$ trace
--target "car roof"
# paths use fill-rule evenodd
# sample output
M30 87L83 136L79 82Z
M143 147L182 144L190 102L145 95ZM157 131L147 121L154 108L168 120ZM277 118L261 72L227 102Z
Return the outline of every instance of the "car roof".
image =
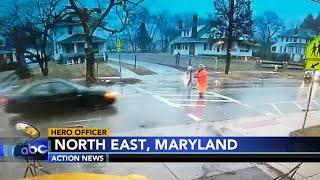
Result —
M48 80L40 80L35 82L22 87L18 92L18 93L22 93L27 90L36 85L42 84L49 83L59 82L68 84L72 86L80 89L81 88L85 88L85 87L75 83L74 82L62 79L50 79Z

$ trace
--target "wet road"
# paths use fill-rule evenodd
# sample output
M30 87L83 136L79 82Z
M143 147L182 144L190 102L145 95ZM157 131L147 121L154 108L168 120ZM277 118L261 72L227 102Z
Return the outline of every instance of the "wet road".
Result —
M199 125L203 122L235 119L264 116L277 116L301 111L305 107L309 86L297 81L262 80L259 84L253 84L242 82L225 82L213 81L208 92L203 99L199 99L196 90L192 88L188 89L182 83L181 78L183 73L169 67L146 63L142 66L154 70L157 74L145 76L138 76L123 69L122 76L142 79L142 83L132 85L120 84L114 85L108 88L119 93L119 99L114 105L104 109L95 110L89 109L66 112L62 114L48 114L23 116L16 114L5 114L0 106L0 137L18 136L12 128L14 123L18 121L24 121L29 122L38 128L43 136L47 136L47 127L72 127L76 126L97 127L109 127L112 134L123 135L151 135L182 135L192 136L194 132L198 134L210 132L210 135L217 135L208 126L205 132L198 132L196 126L193 130L184 125ZM240 177L255 177L255 179L270 179L263 171L252 169L255 165L246 163L226 164L219 165L212 163L205 166L201 164L194 164L187 170L186 164L181 164L181 174L178 168L171 164L158 163L145 165L141 164L133 165L136 169L132 170L131 164L122 164L118 166L111 163L100 166L93 166L79 165L59 164L55 167L51 164L45 164L45 167L49 168L51 172L80 171L93 172L107 172L119 174L120 171L126 174L134 172L146 175L156 180L160 171L163 174L169 172L164 177L172 176L172 172L183 179L197 176L203 173L224 172L225 166L234 168L238 166L245 169L236 173ZM2 172L6 172L10 169L16 169L14 173L0 173L5 178L21 177L24 169L23 163L11 163L1 166ZM320 99L316 97L320 90L316 84L311 109L316 110L320 109ZM224 179L225 175L221 174L211 178ZM166 128L157 133L153 128ZM202 168L207 166L213 168ZM181 131L181 127L186 128Z
M45 137L48 127L71 127L75 126L98 127L109 127L112 133L130 134L130 132L140 130L158 127L164 127L211 121L219 121L261 116L274 116L301 111L306 107L306 102L309 86L305 85L298 81L284 81L275 83L276 80L263 80L257 84L240 83L236 82L210 82L212 87L203 99L199 99L196 90L193 88L189 89L184 86L181 80L182 72L176 70L165 66L141 62L140 65L155 71L158 74L143 76L134 75L135 77L142 79L142 83L133 85L119 84L108 87L120 94L119 100L112 106L101 110L84 109L72 112L67 112L60 114L31 115L27 116L6 114L1 109L0 136L11 136L12 129L10 128L14 122L21 121L26 121L36 125ZM318 85L316 85L311 106L312 111L320 109L320 100L317 96L318 90ZM133 76L123 68L122 77ZM132 61L126 61L128 64Z

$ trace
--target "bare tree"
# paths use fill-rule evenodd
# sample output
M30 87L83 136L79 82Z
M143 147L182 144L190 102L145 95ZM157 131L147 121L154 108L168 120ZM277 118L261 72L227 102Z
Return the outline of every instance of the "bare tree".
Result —
M160 33L162 50L163 52L167 52L169 46L169 42L175 38L177 35L178 37L178 31L176 27L177 22L172 23L172 18L168 12L169 11L163 11L153 16L155 22Z
M59 18L58 18L61 13L56 13L60 0L48 0L44 1L40 0L29 0L25 1L19 0L14 0L12 6L12 16L14 19L14 24L18 24L21 28L27 35L29 40L28 44L29 44L34 48L35 52L26 50L28 56L37 60L43 76L47 76L49 71L48 65L48 61L50 58L50 52L48 48L50 34Z
M252 17L251 0L214 0L215 11L214 15L211 19L212 26L216 29L214 37L226 39L227 43L226 61L225 74L228 74L229 72L231 60L231 52L233 44L235 40L243 39L250 40L252 37L253 32L252 29L253 22Z
M141 8L141 11L131 15L129 18L128 23L125 29L124 34L124 35L128 37L129 42L131 46L131 50L134 55L135 68L136 70L137 64L137 54L136 56L137 48L136 38L138 27L139 29L139 24L140 24L146 20L149 17L148 14L147 10L143 8Z
M94 64L95 60L93 48L93 35L97 28L101 28L106 31L112 34L118 33L123 31L128 21L128 18L132 12L133 12L139 7L143 0L136 0L138 1L130 0L111 0L102 2L98 1L96 8L88 8L91 7L87 4L79 2L75 0L69 0L70 5L70 9L74 11L79 18L84 32L87 47L85 52L86 54L86 79L87 83L92 83L96 82L95 69ZM107 5L102 7L102 4Z
M267 11L262 14L262 15L257 17L255 21L255 25L257 34L258 36L261 40L263 44L263 49L265 52L269 52L268 51L270 44L271 39L276 35L281 32L284 28L283 20L279 18L279 17L275 12L269 11Z

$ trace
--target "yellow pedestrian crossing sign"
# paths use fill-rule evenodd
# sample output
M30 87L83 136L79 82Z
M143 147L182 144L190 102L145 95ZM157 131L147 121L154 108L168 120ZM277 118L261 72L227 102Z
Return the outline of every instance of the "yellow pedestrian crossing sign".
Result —
M122 48L122 43L121 39L117 39L116 42L116 48L117 52L121 52Z
M306 50L305 56L306 58L305 66L305 70L320 70L320 36L318 36L315 38L307 45Z

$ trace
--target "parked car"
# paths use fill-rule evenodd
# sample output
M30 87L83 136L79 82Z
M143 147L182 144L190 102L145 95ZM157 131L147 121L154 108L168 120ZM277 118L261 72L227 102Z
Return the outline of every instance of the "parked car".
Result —
M305 71L304 75L304 79L306 82L310 82L312 79L312 77L315 82L320 82L320 71L315 71L315 75L312 70L307 70L309 71Z
M109 105L114 103L117 97L117 93L108 91L104 88L100 87L91 87L89 88L66 80L56 79L57 80L40 81L24 87L14 95L7 97L7 101L5 110L9 113L19 113L51 111L62 111L68 108L90 107L103 106Z

